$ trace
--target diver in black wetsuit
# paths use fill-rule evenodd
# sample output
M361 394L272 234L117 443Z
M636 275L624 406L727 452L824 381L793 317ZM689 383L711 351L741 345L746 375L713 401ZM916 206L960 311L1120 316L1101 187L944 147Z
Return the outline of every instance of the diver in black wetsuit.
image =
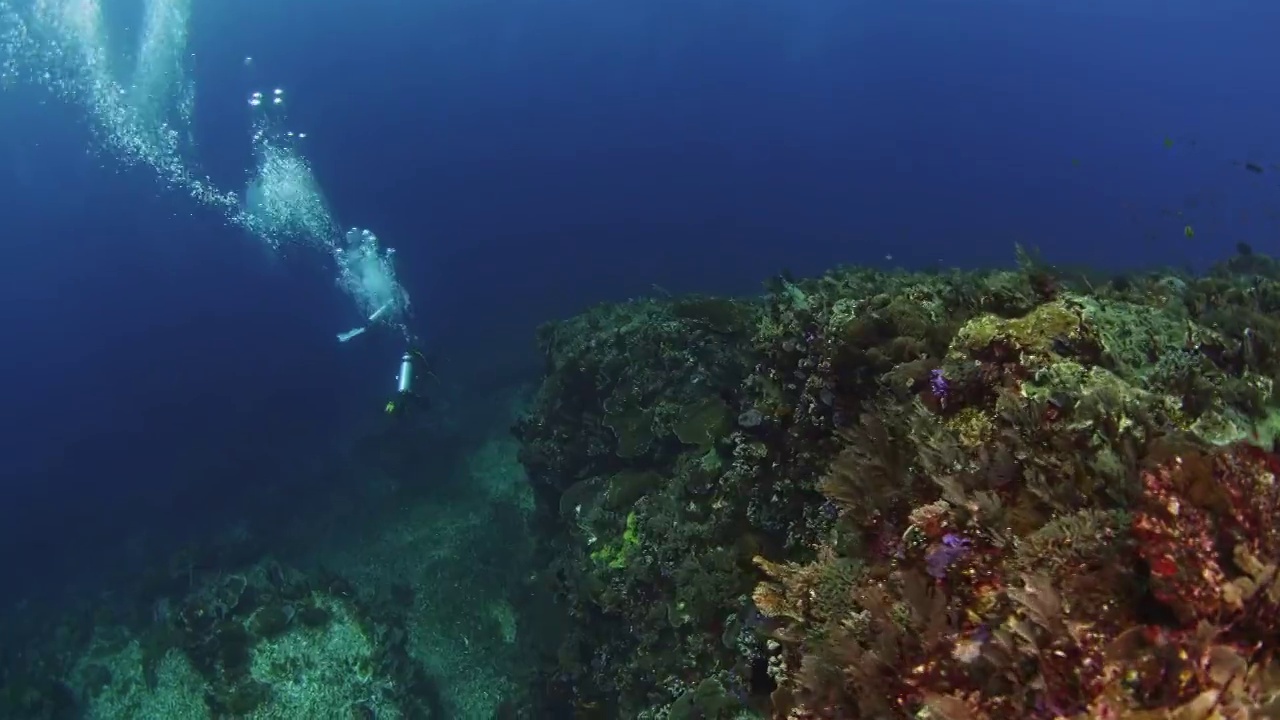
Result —
M412 345L402 356L397 377L396 393L386 404L384 410L386 414L398 417L404 417L426 409L430 406L428 399L417 386L421 376L435 378L433 369L434 359Z

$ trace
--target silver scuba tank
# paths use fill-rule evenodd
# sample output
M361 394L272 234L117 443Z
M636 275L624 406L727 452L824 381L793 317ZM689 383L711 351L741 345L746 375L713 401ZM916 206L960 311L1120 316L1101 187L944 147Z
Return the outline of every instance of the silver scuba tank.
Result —
M413 380L413 358L409 352L405 352L401 359L397 381L397 393L404 394L411 392Z

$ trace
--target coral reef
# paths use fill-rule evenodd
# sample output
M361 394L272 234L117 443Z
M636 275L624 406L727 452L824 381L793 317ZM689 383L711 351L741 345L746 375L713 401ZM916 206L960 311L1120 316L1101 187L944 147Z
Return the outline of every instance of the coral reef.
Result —
M1015 271L927 273L840 269L814 279L775 278L762 299L662 298L599 307L540 331L547 372L533 406L515 429L538 503L545 577L571 618L540 686L544 707L580 717L1060 719L1251 718L1280 716L1280 577L1276 383L1280 366L1280 265L1258 254L1241 255L1198 276L1170 270L1105 278L1061 273L1020 250Z
M369 485L358 495L343 486L330 514L307 508L303 551L288 553L283 537L266 540L242 524L224 534L166 554L169 560L152 563L141 580L117 583L107 592L84 596L77 607L30 607L20 623L12 610L0 623L0 717L33 720L84 718L331 718L342 720L514 717L535 635L528 614L537 595L528 573L532 548L526 523L534 501L507 428L522 392L507 393L455 459L457 481L421 497Z
M349 582L332 575L306 575L275 562L259 562L244 572L210 576L179 597L158 597L147 622L137 628L115 623L98 623L80 643L70 643L59 659L65 665L58 682L71 697L67 707L79 708L76 716L95 718L150 717L216 718L339 717L443 717L439 708L431 706L431 680L406 653L403 632L373 598L360 598ZM27 698L10 696L0 700L8 717L59 717L53 710L30 703L44 693L37 691ZM62 627L69 631L78 626L68 619ZM7 689L23 687L10 679Z
M545 375L526 408L510 403L451 460L415 445L398 483L346 483L319 512L296 514L302 541L292 556L245 528L175 553L142 583L87 599L79 612L11 614L0 627L0 716L27 718L121 717L544 718L871 720L1227 720L1280 717L1280 398L1280 265L1259 254L1240 255L1200 275L1165 270L1107 278L1061 272L1020 251L1015 270L911 273L844 267L814 279L774 278L760 298L666 297L602 306L539 330ZM459 482L404 488L419 476Z

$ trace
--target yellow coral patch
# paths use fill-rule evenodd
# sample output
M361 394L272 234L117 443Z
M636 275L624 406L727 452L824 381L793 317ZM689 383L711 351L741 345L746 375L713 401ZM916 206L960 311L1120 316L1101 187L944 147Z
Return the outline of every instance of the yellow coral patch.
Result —
M985 443L991 436L994 430L994 426L989 416L977 407L964 407L952 417L947 419L945 423L950 430L955 433L961 445L968 448L976 447Z
M1017 350L1037 354L1050 354L1056 340L1077 340L1083 333L1081 316L1061 300L1039 306L1023 317L1008 319L990 314L979 316L966 323L957 334L952 345L951 354L964 357L980 353L995 343L1007 343Z

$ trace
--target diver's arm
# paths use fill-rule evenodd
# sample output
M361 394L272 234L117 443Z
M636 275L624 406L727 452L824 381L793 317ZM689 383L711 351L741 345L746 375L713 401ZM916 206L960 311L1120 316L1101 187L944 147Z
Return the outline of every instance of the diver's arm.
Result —
M388 312L395 304L394 300L388 300L368 317L365 325L337 334L338 342L346 342L366 332L370 326Z

